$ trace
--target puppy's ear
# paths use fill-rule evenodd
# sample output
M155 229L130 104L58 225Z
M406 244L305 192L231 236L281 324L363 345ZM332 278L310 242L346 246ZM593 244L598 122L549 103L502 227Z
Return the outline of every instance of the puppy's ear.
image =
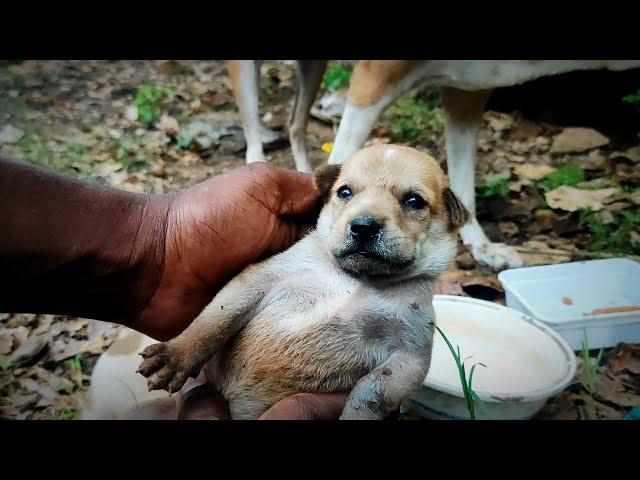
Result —
M326 202L330 196L331 190L340 173L341 165L335 165L326 165L318 167L314 172L314 180L317 187L321 193L324 201Z
M469 212L458 197L453 192L449 187L444 189L443 194L445 209L449 222L449 231L456 231L464 225L469 220Z

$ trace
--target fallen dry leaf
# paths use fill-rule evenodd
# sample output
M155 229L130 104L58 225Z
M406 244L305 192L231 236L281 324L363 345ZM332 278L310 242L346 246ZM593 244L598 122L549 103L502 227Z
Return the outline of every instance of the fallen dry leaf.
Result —
M2 332L0 332L0 355L6 355L10 353L12 349L13 343L13 336Z
M563 153L580 152L600 147L609 144L609 139L595 130L587 128L581 128L566 128L555 138L551 147L551 152L556 153Z
M44 335L32 335L22 342L20 346L9 355L7 355L6 360L10 364L30 359L38 355L48 344L48 337Z
M66 341L61 340L55 341L51 347L49 355L49 359L54 362L58 362L67 358L68 358L85 353L97 354L102 353L105 343L103 337L91 338L84 340L69 339Z
M598 375L596 378L596 392L595 396L598 400L612 403L621 407L634 407L640 405L640 395L628 390L622 383L605 375Z
M492 130L499 132L511 127L513 123L513 119L509 115L497 112L487 112L486 115L488 118L488 123Z
M548 204L551 208L574 212L581 208L589 208L595 211L602 209L605 201L619 190L616 188L608 188L596 190L584 190L572 187L565 186L561 186L545 194L545 198Z
M539 180L553 172L557 170L552 167L547 165L543 165L523 164L524 165L519 165L514 168L514 172L518 175L525 178L533 180Z
M609 359L613 372L616 373L626 370L636 375L640 375L640 348L634 345L624 343L620 343L608 353L607 358Z
M550 247L544 243L539 241L532 240L523 243L521 246L515 246L514 248L521 256L523 260L524 266L529 266L553 264L563 263L571 261L573 257L573 253L568 250L555 249Z

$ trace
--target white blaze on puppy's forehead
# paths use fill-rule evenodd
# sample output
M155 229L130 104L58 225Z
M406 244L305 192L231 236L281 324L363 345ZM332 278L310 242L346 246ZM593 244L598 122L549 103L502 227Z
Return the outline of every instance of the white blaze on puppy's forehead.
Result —
M385 151L383 156L384 160L390 160L395 156L396 152L395 148L391 147L392 148L389 148Z
M427 196L434 196L428 201L434 201L444 187L446 182L442 171L437 161L427 154L410 147L394 145L375 145L360 150L348 158L343 165L339 184L347 183L356 188L360 187L365 188L376 185L392 189L399 193L415 190Z

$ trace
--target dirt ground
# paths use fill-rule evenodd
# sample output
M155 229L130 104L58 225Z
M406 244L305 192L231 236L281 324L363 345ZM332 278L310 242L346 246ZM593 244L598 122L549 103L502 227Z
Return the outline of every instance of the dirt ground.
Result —
M85 180L137 192L166 192L179 190L244 163L244 140L224 61L27 61L14 64L0 64L0 155L23 159ZM517 111L487 111L478 144L477 189L479 218L491 239L516 246L528 265L625 256L637 260L640 253L640 188L640 148L637 141L620 141L589 128L579 130L525 118ZM77 419L84 401L94 363L115 337L120 327L90 320L49 315L0 314L0 417L10 419ZM580 366L576 382L546 404L538 419L621 419L640 406L640 345L621 344L605 352L600 364L585 370ZM290 63L266 62L262 68L261 112L270 142L265 147L267 161L294 169L287 137L287 122L295 90L295 70ZM369 143L404 143L425 150L446 166L440 111L423 112L419 97L408 96L406 102L382 118ZM440 292L475 297L504 304L504 292L493 270L477 264L461 244L456 262L440 281ZM307 145L314 167L326 160L338 126L335 122L313 118L308 126Z

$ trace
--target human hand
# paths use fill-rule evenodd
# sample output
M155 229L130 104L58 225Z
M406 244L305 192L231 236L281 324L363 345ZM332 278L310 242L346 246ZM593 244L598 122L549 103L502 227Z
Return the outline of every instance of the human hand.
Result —
M183 331L211 300L217 291L235 274L247 265L260 259L286 249L302 235L315 220L318 212L320 195L311 175L284 169L261 163L254 163L213 178L172 196L159 198L149 197L148 204L151 209L164 209L149 218L166 218L164 242L163 269L159 282L149 303L132 327L163 342Z

